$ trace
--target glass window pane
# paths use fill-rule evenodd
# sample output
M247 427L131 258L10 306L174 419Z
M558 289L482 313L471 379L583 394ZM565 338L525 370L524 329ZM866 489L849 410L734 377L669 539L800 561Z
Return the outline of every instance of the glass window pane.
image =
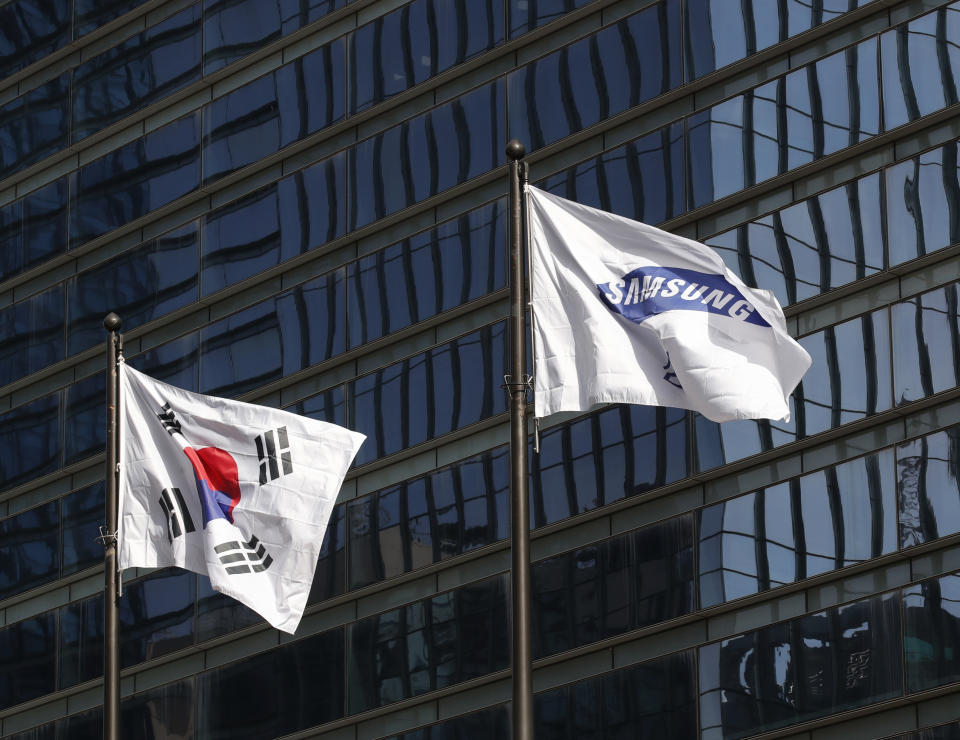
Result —
M143 3L146 0L73 0L74 10L74 39L78 38L90 32L116 18Z
M67 250L67 181L65 177L27 195L22 201L24 258L20 268L26 269L48 258Z
M197 576L197 601L198 616L197 643L216 638L242 628L263 622L263 618L251 609L238 601L212 589L208 576Z
M63 359L64 355L64 289L62 284L0 310L0 336L4 337L0 345L0 386L17 380Z
M588 4L594 0L537 0L533 3L528 0L508 0L509 23L510 39L515 38L527 32L556 19L563 14L584 6Z
M950 575L939 579L932 579L905 589L903 593L904 607L904 645L906 660L907 692L920 691L960 680L960 575Z
M960 339L960 318L958 314L958 300L960 296L960 284L954 284L926 293L894 305L891 310L893 323L895 395L898 405L919 399L956 386L960 380L960 355L957 350Z
M156 379L195 393L198 389L198 364L200 331L195 331L181 338L167 342L128 360L133 368L152 376Z
M68 386L65 392L64 407L65 425L64 464L67 465L100 452L104 449L106 421L106 390L105 373L102 372Z
M960 531L960 484L956 462L960 454L960 427L952 427L944 431L928 435L900 445L897 449L898 500L899 506L900 546L906 548L952 534Z
M6 77L64 46L71 41L71 0L53 0L40 4L32 0L15 0L0 8L0 77Z
M67 146L70 123L68 104L70 88L70 74L66 73L26 93L0 108L0 174L6 176L22 169Z
M0 414L0 448L6 452L0 458L0 490L6 489L58 468L61 461L61 394L58 392Z
M59 688L65 688L102 676L104 663L103 626L104 628L103 595L100 594L87 599L69 604L59 609L60 619L59 664L60 669Z
M55 500L0 521L0 598L5 598L54 580L58 577L60 560L59 534L60 518L58 501Z
M196 699L193 679L187 679L127 697L121 701L119 734L124 737L149 739L156 738L186 738L194 736L195 728Z
M101 563L104 556L103 547L96 539L99 535L99 526L104 522L104 483L101 482L67 495L61 499L62 519L62 567L64 576Z
M120 636L120 656L122 668L192 645L195 632L194 605L196 597L196 576L192 573L177 569L168 569L150 575L141 580L124 584L124 593L119 605Z
M307 603L314 604L345 592L346 583L345 510L345 505L337 505L332 512L325 533Z
M51 611L21 621L0 630L0 708L4 709L51 692L55 689L56 669L56 611Z

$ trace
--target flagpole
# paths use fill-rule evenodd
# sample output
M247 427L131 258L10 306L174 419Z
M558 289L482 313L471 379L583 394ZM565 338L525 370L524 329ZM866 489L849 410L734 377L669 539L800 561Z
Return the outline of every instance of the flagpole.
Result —
M532 660L530 638L531 594L530 569L527 430L526 414L529 379L525 372L526 351L525 292L522 225L523 211L521 180L523 176L525 148L516 138L507 144L506 154L510 160L510 302L511 306L510 331L511 350L510 375L505 379L510 398L510 420L512 579L512 657L513 697L512 714L513 740L533 740Z
M101 528L101 538L105 547L104 568L105 572L104 615L104 681L103 734L104 740L119 740L120 692L117 555L117 537L118 501L117 482L119 422L118 361L122 346L122 338L119 332L122 322L118 315L112 312L105 317L103 324L108 333L106 342L107 358L106 492L105 496L106 520L105 528Z

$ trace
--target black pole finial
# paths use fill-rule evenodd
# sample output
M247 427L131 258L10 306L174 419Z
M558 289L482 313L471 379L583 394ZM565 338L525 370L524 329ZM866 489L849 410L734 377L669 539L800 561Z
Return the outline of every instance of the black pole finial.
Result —
M105 329L110 332L118 331L122 325L122 320L116 313L111 312L103 319L103 324Z
M509 158L513 160L517 160L522 159L525 155L526 151L524 146L518 139L514 138L509 141L506 148L506 153Z

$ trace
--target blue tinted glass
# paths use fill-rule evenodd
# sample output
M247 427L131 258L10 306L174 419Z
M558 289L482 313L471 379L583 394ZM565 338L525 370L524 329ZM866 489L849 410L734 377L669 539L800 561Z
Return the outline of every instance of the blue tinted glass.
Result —
M593 0L529 0L508 0L509 22L509 32L510 38L515 38L539 26L547 23L570 11L588 4Z
M58 500L45 504L0 521L0 598L5 598L58 578L60 551L58 537L60 520Z
M61 501L62 521L62 568L64 576L103 562L103 547L97 540L100 525L104 519L104 484L101 482L63 497Z
M192 573L177 569L169 569L148 576L142 580L125 584L123 597L120 601L119 612L121 642L120 647L121 667L126 667L193 644L195 631L194 606L196 595L196 576Z
M920 691L960 680L960 576L955 574L937 579L932 579L905 589L903 593L904 609L904 643L906 663L907 692Z
M343 426L347 425L345 389L342 385L327 389L300 402L287 409L294 413L327 422Z
M55 689L57 644L56 611L51 611L19 622L0 630L0 708L6 708L51 692Z
M591 416L573 421L541 433L541 453L531 456L532 521L537 528L686 477L689 473L687 446L687 414L683 410L631 405L611 407Z
M878 272L884 268L884 237L880 192L880 175L873 174L711 238L706 242L721 254L726 264L750 286L773 290L781 305L792 304Z
M960 297L960 284L954 283L943 288L932 291L894 305L891 310L893 323L895 399L900 404L919 399L956 386L960 381L960 356L956 350L960 341L960 316L957 311Z
M351 382L351 428L366 434L367 438L356 459L359 465L492 416L505 410L504 395L499 387L503 367L506 333L506 324L497 323Z
M351 219L350 228L355 229L488 171L503 162L504 90L502 81L498 80L450 101L356 145L349 153Z
M960 179L958 175L958 142L954 141L886 169L886 210L890 239L890 264L895 265L938 250L960 241Z
M137 110L174 92L200 77L200 6L194 5L80 65L74 71L73 100L73 140L78 141L104 128Z
M506 576L498 576L471 585L358 621L348 627L351 658L348 663L349 711L355 713L471 679L506 667L509 661L507 602L508 582Z
M960 71L960 5L954 3L890 30L881 36L881 45L885 128L890 129L958 102L956 78Z
M341 236L346 228L345 169L345 155L341 153L212 212L205 217L203 229L202 285L203 295L207 295Z
M311 589L308 599L308 604L317 603L344 592L346 580L346 559L344 514L345 506L339 505L334 508L326 529L317 564Z
M197 736L205 738L229 738L233 740L256 740L284 735L337 719L344 715L344 649L343 628L338 628L284 646L261 655L200 674L197 678Z
M74 39L78 38L90 32L143 3L147 0L73 0L74 10Z
M0 334L3 338L0 348L0 385L4 385L63 359L64 353L64 291L62 284L0 310Z
M95 454L103 450L105 442L106 412L106 392L105 373L102 372L69 385L65 392L64 409L65 423L64 464L67 465Z
M530 150L535 150L672 89L681 83L681 30L679 2L657 4L595 34L527 65L508 76L509 135L527 143Z
M23 200L18 200L0 207L0 280L4 280L22 270L26 261L24 252L22 212Z
M69 98L69 74L65 74L49 82L43 84L0 108L0 174L7 175L22 169L67 146L69 129L69 112L67 107Z
M922 437L897 447L897 461L900 546L905 548L931 541L960 531L960 484L956 462L960 453L960 428L953 427L944 431Z
M5 77L25 67L70 42L71 0L52 0L42 3L31 0L15 0L0 8L0 77Z
M410 3L361 27L350 36L351 112L365 109L461 63L472 57L503 42L503 3L499 0L415 0Z
M187 390L196 391L198 387L199 332L192 332L184 337L168 342L137 356L129 361L132 367L150 375L154 378Z
M59 663L60 670L59 687L64 688L99 677L103 674L104 649L103 638L104 617L103 610L103 596L100 594L85 600L69 604L59 609L60 619Z
M47 258L66 251L67 245L67 180L63 179L52 183L27 195L22 201L24 258L22 268L26 269Z
M355 347L504 287L506 259L505 247L506 214L504 201L498 201L362 258L348 267L348 303L351 347Z
M0 446L5 452L0 458L0 489L6 489L55 469L60 466L61 442L61 426L60 393L55 393L0 415Z
M197 298L198 239L198 225L193 223L151 241L100 266L83 272L68 281L68 354L73 354L102 342L104 338L103 317L115 310L123 319L124 332L130 330L188 304Z
M540 187L568 199L651 224L660 223L684 212L683 125L677 122L543 180Z
M195 189L200 183L199 134L199 114L192 114L165 126L85 166L70 176L71 204L70 240L72 246L76 246L136 219Z
M235 396L273 379L298 371L343 351L345 343L343 269L327 274L213 324L201 330L200 392Z

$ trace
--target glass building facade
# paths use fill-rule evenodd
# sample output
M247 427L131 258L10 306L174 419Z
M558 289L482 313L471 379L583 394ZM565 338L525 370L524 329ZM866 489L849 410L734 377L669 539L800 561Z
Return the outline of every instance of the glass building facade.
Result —
M794 394L790 420L716 424L688 411L614 405L546 420L530 462L535 718L537 738L738 738L960 740L960 1L924 0L10 0L0 6L0 737L19 740L98 739L102 731L103 572L98 528L104 519L104 314L114 310L124 319L126 359L135 367L184 388L283 408L357 429L368 437L345 483L322 550L306 614L296 636L282 635L194 574L172 570L126 572L120 617L123 737L194 739L459 740L510 735L509 427L503 390L508 332L506 141L515 136L527 146L532 181L551 192L710 243L747 283L774 291L814 364Z

